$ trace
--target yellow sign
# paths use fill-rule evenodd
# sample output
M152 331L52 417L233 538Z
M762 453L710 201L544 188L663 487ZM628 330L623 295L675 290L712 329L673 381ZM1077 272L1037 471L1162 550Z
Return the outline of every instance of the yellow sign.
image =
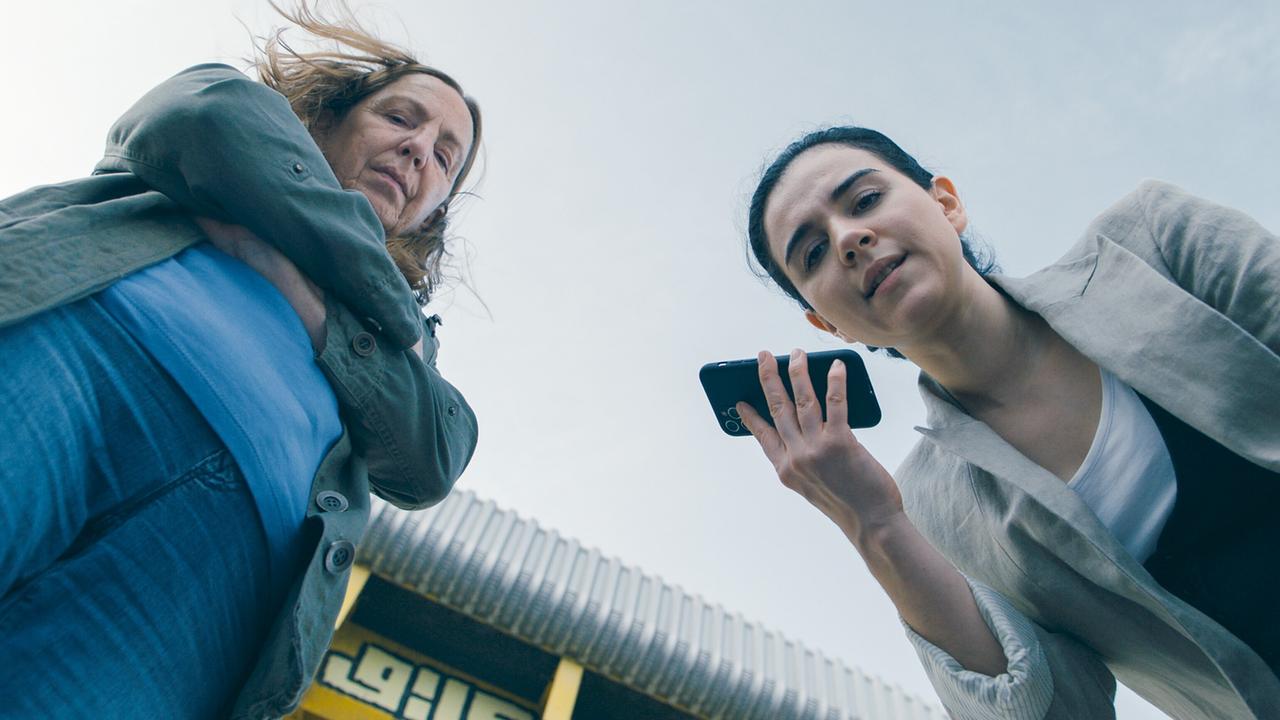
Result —
M347 622L339 631L311 689L301 705L306 717L337 718L402 718L406 720L536 720L536 709L531 704L464 676L396 643Z

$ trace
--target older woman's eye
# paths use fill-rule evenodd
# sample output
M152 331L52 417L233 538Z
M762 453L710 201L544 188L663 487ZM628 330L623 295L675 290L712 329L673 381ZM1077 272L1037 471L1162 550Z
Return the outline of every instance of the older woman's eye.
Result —
M447 154L441 151L435 151L435 158L446 174L450 171L449 158Z
M803 259L803 267L805 271L811 270L821 259L825 253L827 243L824 239L812 244L805 253Z
M408 126L408 121L404 116L394 113L389 113L387 116L388 120L394 124L401 126Z
M871 191L857 197L854 203L853 212L863 212L874 206L881 196L880 191Z

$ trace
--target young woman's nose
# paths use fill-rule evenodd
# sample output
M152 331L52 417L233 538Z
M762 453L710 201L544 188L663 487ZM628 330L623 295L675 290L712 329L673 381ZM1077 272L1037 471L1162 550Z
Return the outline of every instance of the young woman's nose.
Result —
M847 222L838 223L833 234L836 239L834 244L842 262L847 265L853 265L860 261L870 249L876 245L877 240L874 232L861 223Z

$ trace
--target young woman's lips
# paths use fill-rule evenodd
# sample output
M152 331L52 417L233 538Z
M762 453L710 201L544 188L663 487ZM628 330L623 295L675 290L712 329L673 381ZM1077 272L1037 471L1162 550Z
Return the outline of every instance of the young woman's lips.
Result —
M904 255L893 261L892 266L888 273L875 286L867 298L869 300L884 292L891 290L896 283L899 271L907 256Z

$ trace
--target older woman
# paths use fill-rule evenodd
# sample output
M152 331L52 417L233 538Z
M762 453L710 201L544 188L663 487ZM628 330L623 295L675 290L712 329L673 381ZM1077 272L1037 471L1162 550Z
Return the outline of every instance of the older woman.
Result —
M289 18L315 35L344 43L351 51L295 55L275 37L264 47L260 84L225 66L205 65L186 70L145 96L111 131L106 155L90 178L28 191L0 202L0 483L7 499L0 510L0 683L0 715L19 717L270 717L295 706L326 649L373 492L405 508L425 507L443 498L472 455L476 421L462 396L435 371L435 326L419 310L438 281L448 207L472 165L481 130L477 107L451 78L365 33L352 21L328 23L303 7Z
M1280 703L1280 636L1272 555L1280 537L1275 504L1280 498L1280 241L1248 217L1158 182L1148 182L1101 215L1062 261L1022 280L993 274L962 238L969 218L953 181L930 173L888 138L865 128L838 127L812 133L793 144L767 169L751 203L749 230L753 254L772 278L800 303L809 322L848 341L889 349L919 365L929 428L901 468L892 477L845 426L844 369L832 367L825 422L798 350L789 366L796 400L785 394L772 356L761 354L761 380L771 404L772 426L744 404L739 410L785 485L799 492L843 530L898 609L941 697L955 718L1111 718L1116 677L1175 718L1276 717Z

